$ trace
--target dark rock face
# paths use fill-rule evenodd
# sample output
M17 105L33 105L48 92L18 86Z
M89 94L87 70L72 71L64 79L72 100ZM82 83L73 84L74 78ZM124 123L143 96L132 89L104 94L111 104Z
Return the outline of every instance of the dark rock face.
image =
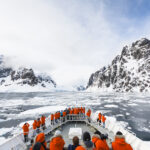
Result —
M18 83L21 84L27 84L31 86L35 86L35 85L39 84L43 87L46 87L45 83L46 85L46 83L51 84L55 87L56 87L56 83L52 80L50 76L42 75L38 75L37 77L34 73L33 69L22 68L16 71L12 71L11 74L11 80L13 81L20 80L22 81Z
M83 86L81 85L77 87L77 91L84 91L86 88Z
M128 92L139 91L141 92L150 91L150 81L149 83L150 77L150 40L144 38L142 39L137 41L133 43L130 47L128 46L123 47L121 54L121 55L116 56L110 65L99 70L92 74L90 78L88 83L87 88L88 89L95 87L104 89L113 90L119 92Z
M11 68L4 67L3 62L3 56L0 55L0 85L2 85L6 83L4 82L8 79L5 78L10 76L10 78L12 82L10 85L14 83L13 82L16 84L24 85L26 84L31 86L35 86L39 84L39 85L43 87L47 87L47 85L53 85L51 86L56 87L56 85L55 81L53 81L51 77L47 75L41 74L36 76L33 70L34 69L21 68L17 70L14 70ZM9 86L8 82L5 86Z
M3 78L9 76L12 70L12 69L8 67L4 67L3 65L3 61L4 57L3 55L0 55L0 78Z

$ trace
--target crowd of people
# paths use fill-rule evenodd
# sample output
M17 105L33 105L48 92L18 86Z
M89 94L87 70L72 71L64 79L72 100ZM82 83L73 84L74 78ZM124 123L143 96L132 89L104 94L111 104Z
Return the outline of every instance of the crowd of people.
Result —
M119 130L116 134L114 142L113 141L111 147L108 146L107 141L108 136L105 136L98 131L97 130L91 138L91 136L89 132L84 132L82 137L82 141L79 140L78 136L74 136L72 140L72 144L70 144L66 147L64 147L65 145L65 141L63 138L61 131L57 130L56 130L54 135L51 139L49 143L46 142L44 133L39 133L36 137L34 143L33 142L29 150L133 150L130 144L126 143L125 138L121 132ZM47 146L48 144L49 146L49 147Z
M72 140L73 144L69 144L67 148L64 148L65 144L61 131L57 130L56 130L54 135L51 139L49 143L46 142L44 131L46 129L45 122L46 117L43 115L39 118L33 122L32 126L33 130L33 134L34 140L32 138L31 143L31 145L30 150L66 150L64 149L73 150L132 150L132 149L131 145L125 142L125 138L121 132L119 130L116 134L115 139L111 146L108 146L107 141L108 136L102 134L98 131L96 131L92 137L91 139L91 136L89 132L84 132L82 136L82 142L79 142L79 140L78 136L74 136ZM52 125L56 124L60 121L64 122L68 117L76 117L80 115L81 116L86 116L89 122L90 122L91 112L90 108L86 113L84 107L77 107L75 108L70 108L66 109L63 111L59 111L54 113L50 115L50 124ZM26 142L28 142L29 126L31 126L27 123L26 122L23 126L24 140ZM106 118L103 114L99 113L97 121L105 128L105 124ZM68 118L70 119L72 119L72 118Z
M67 120L65 119L77 119L78 115L80 115L84 117L85 115L85 107L77 107L73 108L69 108L61 111L57 111L57 112L51 114L50 117L50 124L53 125L58 123L59 121L64 122ZM42 131L46 129L45 123L46 119L47 118L43 115L42 114L41 118L37 118L37 120L34 120L33 124L32 125L33 133L33 137L37 136L35 135ZM24 139L25 142L28 142L28 137L30 126L28 123L25 123L22 128L23 129ZM90 122L91 110L89 109L86 114L86 115Z

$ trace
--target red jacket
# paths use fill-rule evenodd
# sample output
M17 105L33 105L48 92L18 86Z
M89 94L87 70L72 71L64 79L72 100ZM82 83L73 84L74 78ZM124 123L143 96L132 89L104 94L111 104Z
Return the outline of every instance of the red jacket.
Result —
M33 123L32 126L33 124L33 126L34 131L37 127L37 121L35 119Z
M42 125L45 124L45 120L46 118L47 117L43 116L41 118L41 123Z
M94 137L93 136L92 141L94 144L96 148L96 150L107 150L106 144L99 138L98 137Z
M38 134L35 140L35 142L39 142L44 144L45 146L46 147L47 147L47 143L45 141L45 134L43 133L39 133L41 134ZM40 150L45 150L43 146L41 146Z
M29 131L29 126L31 126L27 123L25 124L24 124L22 128L23 130L24 135L28 135Z
M99 117L99 121L100 121L102 117L101 113L99 113L98 116Z
M104 123L106 119L106 118L103 114L102 116L102 122Z
M51 114L51 121L55 120L54 119L54 114Z
M112 142L112 149L115 150L133 150L130 144L126 143L124 138L125 137L121 135L117 135L114 142Z
M63 150L65 143L62 137L60 136L56 137L54 137L50 142L50 150Z
M37 122L37 127L39 128L41 125L41 121L39 119Z

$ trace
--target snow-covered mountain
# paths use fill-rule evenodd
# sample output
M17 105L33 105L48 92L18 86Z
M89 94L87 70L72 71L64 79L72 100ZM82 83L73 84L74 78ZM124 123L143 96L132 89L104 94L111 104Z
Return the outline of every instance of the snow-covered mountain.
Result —
M147 38L142 38L142 39L135 42L128 46L123 47L121 54L121 55L116 56L108 67L104 67L94 73L90 76L89 81L87 86L87 90L109 91L124 92L145 92L150 91L150 40L146 39Z
M0 91L5 91L5 89L9 91L14 90L18 91L18 88L25 89L25 90L28 89L32 91L32 89L37 90L45 89L49 89L56 88L56 84L54 80L48 75L41 73L43 74L35 74L34 70L32 69L24 68L20 68L16 70L10 67L6 67L3 55L0 55Z

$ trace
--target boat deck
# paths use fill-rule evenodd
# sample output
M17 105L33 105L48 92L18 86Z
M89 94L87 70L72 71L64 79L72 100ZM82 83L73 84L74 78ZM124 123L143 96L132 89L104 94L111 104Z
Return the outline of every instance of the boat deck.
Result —
M48 135L48 131L45 131L46 135L46 140L48 144L47 146L49 147L49 144L50 140L53 136L56 130L60 130L62 133L62 135L65 141L65 147L68 147L69 144L72 144L72 139L69 139L69 132L70 128L80 128L82 129L82 133L85 133L83 132L88 131L90 133L91 137L92 137L92 136L96 130L100 131L103 134L108 134L108 137L107 142L110 148L111 146L111 142L114 138L114 134L110 132L108 132L108 130L104 128L96 122L95 123L91 122L89 123L87 120L87 118L83 119L78 118L76 121L76 119L72 120L68 119L63 123L62 123L56 127L51 131L50 130ZM80 139L80 144L82 140L83 139Z

